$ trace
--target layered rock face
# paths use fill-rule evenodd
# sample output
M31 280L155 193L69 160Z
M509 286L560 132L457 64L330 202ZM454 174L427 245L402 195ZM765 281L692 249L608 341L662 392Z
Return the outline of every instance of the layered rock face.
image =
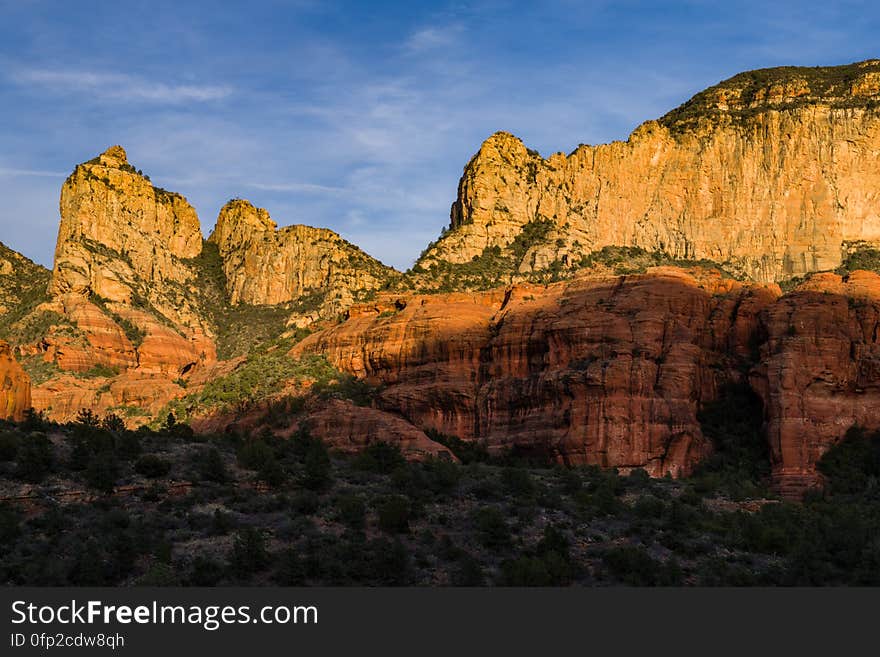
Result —
M184 395L185 391L181 386L167 378L131 370L112 377L81 378L64 373L32 389L32 404L34 409L44 412L53 420L61 423L74 421L81 409L90 409L101 416L111 413L118 415L131 427L147 423L159 414L171 400Z
M625 141L597 146L581 146L568 156L559 153L545 159L507 132L490 136L466 167L452 208L450 229L418 262L425 269L436 263L466 263L493 247L506 248L531 225L547 226L539 243L531 244L518 266L520 273L543 269L558 261L564 267L576 266L583 256L608 245L629 246L664 252L676 258L711 260L754 280L768 282L838 266L850 242L880 242L880 60L824 69L771 69L742 74L704 92L660 120L646 122Z
M763 311L761 321L767 340L761 348L759 364L752 373L752 385L764 400L768 436L774 464L774 476L778 489L796 492L821 483L815 464L828 448L840 440L850 426L857 425L871 429L880 428L880 342L877 337L880 326L880 276L870 272L856 271L844 278L834 274L816 274L808 282Z
M323 353L339 368L385 385L379 406L398 412L418 427L486 443L491 451L512 448L555 456L560 462L629 468L642 467L654 476L687 474L711 449L695 417L700 403L714 398L721 383L737 375L750 353L759 313L779 296L779 288L745 285L713 275L695 276L676 269L659 268L648 275L619 278L582 278L545 287L525 285L488 293L421 296L392 300L398 311L391 316L379 306L353 309L350 321L307 338L294 349L294 354Z
M25 412L31 407L31 392L30 379L15 358L9 344L4 341L0 341L0 419L11 419L15 421L20 421L24 419Z
M224 206L209 240L218 246L223 265L229 299L232 304L272 305L296 301L317 293L325 299L321 302L325 311L334 314L353 303L357 293L380 288L394 272L330 230L299 225L278 229L266 210L255 207L246 200L235 199Z
M200 303L198 271L193 259L201 255L203 240L196 212L182 196L156 187L129 163L124 149L115 145L93 160L77 166L61 189L59 234L47 300L32 309L23 324L49 326L37 341L17 346L22 353L56 367L61 372L34 388L33 406L59 421L71 420L82 407L100 412L120 412L137 424L183 391L172 382L198 366L216 361L213 329Z
M201 253L203 240L196 212L182 196L155 187L128 162L124 149L115 145L93 160L78 166L62 187L60 205L61 217L50 294L57 297L69 293L98 296L116 302L131 304L146 296L148 301L157 303L170 319L186 324L188 307L178 290L192 280L194 274L181 260L194 258Z

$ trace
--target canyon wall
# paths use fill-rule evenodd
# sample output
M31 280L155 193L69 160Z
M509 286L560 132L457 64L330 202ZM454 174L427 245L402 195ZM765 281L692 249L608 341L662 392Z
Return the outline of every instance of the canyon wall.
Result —
M712 273L660 268L645 276L581 278L547 287L522 285L494 292L388 298L381 304L353 308L349 321L308 337L294 348L294 356L317 352L326 355L335 366L384 386L378 406L399 413L418 427L486 443L491 452L509 449L552 456L561 462L630 468L643 467L654 476L687 474L711 449L696 418L701 403L713 399L722 383L737 376L749 358L760 312L780 295L777 286L744 285Z
M574 268L584 256L605 246L631 246L692 260L709 259L740 275L765 283L838 266L853 242L880 242L880 61L874 60L845 67L772 69L739 75L706 91L658 121L648 121L635 130L626 142L579 147L567 156L560 152L544 159L511 134L500 132L489 138L466 166L452 210L450 228L423 256L418 265L427 269L438 263L466 264L489 248L510 246L528 225L545 224L550 230L525 253L518 265L520 273L539 270L557 263Z
M880 275L872 272L856 271L844 277L834 274L818 274L764 310L761 317L762 331L766 338L751 377L753 387L764 400L767 436L770 446L776 488L795 492L822 483L815 465L825 451L840 440L851 426L855 425L880 430Z

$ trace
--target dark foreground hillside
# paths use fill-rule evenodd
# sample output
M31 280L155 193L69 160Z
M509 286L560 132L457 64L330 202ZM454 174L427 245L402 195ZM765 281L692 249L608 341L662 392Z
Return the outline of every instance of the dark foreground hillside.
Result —
M829 482L824 492L809 495L802 505L774 500L763 486L769 466L747 397L735 391L702 415L704 429L718 450L693 478L651 480L639 469L626 476L593 468L566 468L528 461L513 454L492 460L478 447L442 437L461 459L407 463L393 447L378 442L356 458L336 456L303 431L287 441L264 436L195 437L187 426L170 418L160 430L126 431L119 419L82 412L77 422L59 427L33 415L20 425L5 424L0 435L0 581L7 585L573 585L880 585L880 438L855 431L824 457L821 467Z

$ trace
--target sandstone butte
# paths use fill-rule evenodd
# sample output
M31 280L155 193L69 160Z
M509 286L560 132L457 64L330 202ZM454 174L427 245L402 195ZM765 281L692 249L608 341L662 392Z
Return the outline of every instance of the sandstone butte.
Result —
M395 272L329 230L301 225L288 226L279 230L265 209L255 207L246 200L234 199L222 208L209 241L218 247L226 279L229 301L233 304L270 305L297 301L319 290L326 298L322 310L309 317L312 321L322 316L334 317L355 302L356 295L380 288Z
M394 272L327 229L294 226L277 230L266 212L238 199L224 206L209 242L203 240L198 215L183 196L154 186L149 179L129 163L125 149L115 145L97 157L78 166L62 186L60 204L61 223L47 297L34 311L57 319L37 341L17 346L21 356L40 359L58 369L58 373L33 388L33 406L60 421L71 421L82 407L123 414L131 426L150 420L173 399L183 396L192 377L204 384L217 364L217 335L223 321L222 312L229 304L275 304L310 299L308 312L291 319L299 324L336 316L361 294L379 286ZM21 256L4 248L0 253L10 276L22 267L13 266ZM216 263L223 272L222 289L215 290L205 276ZM3 285L4 297L17 301L10 285ZM87 376L98 367L104 376Z
M218 361L217 349L231 309L274 303L289 313L288 327L310 325L316 332L293 348L293 357L319 353L340 369L385 386L372 409L339 402L311 406L303 420L338 449L353 450L382 436L398 442L411 458L448 453L424 433L428 429L487 444L493 451L511 447L547 454L562 462L645 469L654 476L686 474L712 450L696 415L730 381L749 385L762 398L776 486L792 495L820 481L815 462L853 424L880 429L880 349L877 337L880 279L872 272L810 273L835 269L850 252L880 243L880 60L833 68L783 68L741 74L705 91L660 119L641 125L627 140L543 158L507 132L491 136L464 169L448 230L424 252L413 275L395 273L330 231L302 226L278 228L265 211L239 199L225 205L207 242L195 211L183 196L154 187L118 146L77 167L61 188L61 223L52 274L30 271L28 287L14 282L29 265L19 255L0 249L1 326L41 283L48 294L26 313L52 318L48 330L13 343L19 359L40 360L56 369L31 387L32 405L58 420L70 420L81 407L125 412L132 426L163 412L168 402L239 366L241 360ZM416 294L435 267L465 265L493 250L517 255L506 285L490 291ZM605 246L637 247L681 260L712 260L742 282L705 266L659 267L638 275L610 276L597 269L576 272L586 255ZM7 371L6 409L14 417L26 406L28 384L9 352L0 362ZM543 286L521 282L540 270L560 272L569 279ZM802 274L807 279L785 296L776 283ZM223 429L236 419L202 418L207 430ZM320 323L342 313L349 318L341 324Z
M557 153L545 159L509 133L499 132L488 139L466 166L452 210L450 230L429 248L418 263L425 268L440 262L467 263L490 247L507 248L530 222L543 222L552 227L547 239L529 249L519 264L522 272L545 268L557 260L564 266L574 266L584 254L610 245L639 247L678 258L711 260L756 281L772 282L813 271L835 269L852 243L880 241L880 59L842 67L769 69L741 74L705 91L662 118L641 124L626 141L595 146L581 145L568 155Z

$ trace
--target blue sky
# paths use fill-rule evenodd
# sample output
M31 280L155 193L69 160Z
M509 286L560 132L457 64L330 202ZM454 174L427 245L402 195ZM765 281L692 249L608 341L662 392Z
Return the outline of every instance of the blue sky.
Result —
M0 0L0 241L50 267L57 232L59 187L74 165L119 142L127 149L130 161L162 186L184 194L197 209L206 234L226 200L241 196L267 209L279 225L301 223L332 228L385 262L405 269L446 223L462 168L484 138L499 129L512 132L543 154L571 150L578 144L624 139L641 121L658 117L702 89L742 70L779 65L831 65L879 57L880 6L872 2L443 2L179 1L121 2Z

